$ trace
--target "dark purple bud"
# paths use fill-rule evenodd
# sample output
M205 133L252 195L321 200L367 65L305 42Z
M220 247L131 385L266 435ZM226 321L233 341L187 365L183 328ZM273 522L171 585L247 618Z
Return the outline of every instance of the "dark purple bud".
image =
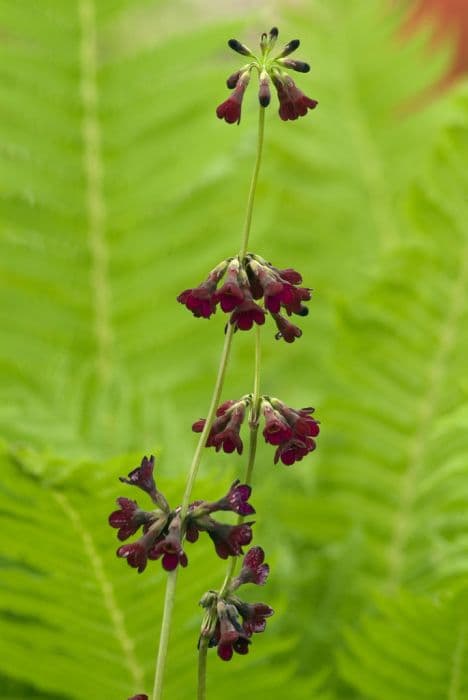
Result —
M277 27L273 27L270 31L269 34L270 38L270 42L276 40L279 34L279 31Z
M226 82L228 88L233 90L236 86L242 71L240 70L229 76Z
M262 72L260 79L259 88L259 93L258 93L260 105L263 107L267 107L269 104L271 99L271 95L268 75L266 73Z
M298 48L300 44L300 40L296 39L294 39L287 43L281 53L278 57L279 58L285 57L294 52Z
M233 50L238 53L246 56L250 56L252 55L250 50L245 45L241 44L238 40L234 39L230 39L228 42L229 47Z
M286 59L281 61L281 64L286 67L301 73L306 73L310 71L310 66L308 63L297 60L291 59Z

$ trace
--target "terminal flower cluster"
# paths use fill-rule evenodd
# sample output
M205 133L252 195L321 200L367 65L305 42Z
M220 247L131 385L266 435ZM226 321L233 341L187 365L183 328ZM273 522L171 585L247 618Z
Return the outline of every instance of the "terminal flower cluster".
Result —
M267 618L273 615L274 611L271 607L263 603L245 603L234 593L240 586L249 583L262 585L266 582L269 572L269 566L264 561L264 552L262 548L257 546L250 549L245 556L240 574L236 578L232 579L226 591L221 594L211 591L205 594L200 603L206 611L202 625L201 636L207 638L209 647L216 647L219 658L228 662L232 657L234 652L243 655L248 653L252 635L263 632L266 626Z
M266 442L277 447L274 458L275 465L280 460L284 465L289 466L298 461L316 448L315 438L319 435L319 422L312 417L314 409L310 407L299 409L294 409L288 406L280 400L274 397L262 396L260 400L260 412L264 419L263 435ZM230 400L225 402L218 407L215 419L207 438L206 447L213 447L218 451L222 450L227 453L236 451L241 455L243 451L243 442L239 434L247 412L247 408L251 406L253 396L249 394L238 400ZM202 432L205 424L205 419L200 419L192 425L193 432Z
M311 298L311 288L300 286L302 282L302 274L291 268L279 269L258 255L249 253L241 260L238 256L224 260L211 271L206 279L197 287L184 290L176 299L183 304L197 317L208 318L215 313L218 305L223 312L230 314L229 322L238 330L250 330L254 324L263 325L268 313L272 316L277 328L276 339L282 338L289 344L302 335L301 329L292 323L281 312L285 312L288 317L292 315L304 316L308 314L308 309L305 305ZM258 300L263 300L263 307L258 304Z
M200 532L206 532L213 542L218 556L223 559L244 553L242 547L251 543L253 522L245 522L234 525L219 522L210 516L217 511L229 511L245 516L256 512L248 500L251 494L251 487L236 480L223 498L213 502L198 500L189 505L186 517L182 520L180 507L171 510L165 498L157 488L153 477L154 457L148 458L144 456L140 466L132 471L127 478L121 478L124 482L144 490L151 498L156 507L150 511L141 510L136 501L121 497L117 499L118 509L109 515L109 524L118 530L117 535L119 540L124 541L141 529L143 533L136 542L120 546L117 550L117 556L126 559L129 565L141 573L145 570L148 560L161 559L163 568L167 571L174 570L178 566L187 567L188 559L183 547L184 536L189 542L196 542Z
M317 106L317 101L306 96L297 86L285 69L306 73L310 71L310 66L305 62L288 58L300 45L300 41L296 39L288 42L276 56L271 57L271 53L276 43L278 36L278 30L275 26L268 34L262 34L260 43L261 55L257 56L246 46L235 39L230 39L228 43L231 49L242 55L248 57L249 61L227 79L227 87L233 90L229 98L217 107L216 113L219 119L223 119L230 124L240 122L243 97L249 83L253 70L258 74L259 81L258 100L263 109L269 105L271 98L271 83L275 87L279 102L279 115L282 120L295 120Z

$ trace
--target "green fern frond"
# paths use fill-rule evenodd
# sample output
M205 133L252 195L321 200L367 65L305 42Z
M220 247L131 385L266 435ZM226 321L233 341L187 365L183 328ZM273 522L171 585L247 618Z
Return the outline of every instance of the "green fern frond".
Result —
M394 599L381 599L375 612L365 617L357 629L348 629L346 636L347 648L340 657L340 667L345 678L367 700L439 700L444 697L450 700L462 700L468 697L468 612L466 591L452 598L436 601L406 593Z

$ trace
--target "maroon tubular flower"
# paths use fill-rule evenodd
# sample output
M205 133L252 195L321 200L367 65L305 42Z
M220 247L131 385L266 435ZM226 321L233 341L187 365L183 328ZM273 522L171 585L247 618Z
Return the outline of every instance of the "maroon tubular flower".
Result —
M214 297L215 303L219 303L223 312L230 312L244 301L245 296L244 292L239 283L239 274L240 264L238 258L234 258L229 264L226 276L226 280L216 293Z
M179 294L177 298L178 302L183 304L192 312L195 317L209 318L216 311L216 306L213 298L216 287L217 286L205 281L196 288L188 289Z
M223 119L230 124L235 123L240 124L242 102L244 94L250 79L249 72L243 72L238 80L235 88L228 99L217 107L216 112L218 118Z
M136 542L119 547L116 552L118 557L125 558L130 566L138 569L138 573L142 573L146 567L149 556L149 552L157 541L163 536L161 535L167 524L168 517L166 514L154 520L140 539Z
M302 283L302 277L300 273L291 268L283 269L276 270L281 278L286 281L293 285L298 285Z
M206 447L215 447L217 452L222 448L225 453L231 453L236 450L241 455L244 447L239 433L245 417L246 405L245 399L239 401L227 401L218 408L217 417L214 421L207 439ZM192 425L193 432L202 432L205 425L205 419L200 419Z
M302 91L298 89L294 82L289 76L285 75L280 78L276 77L273 78L280 104L279 111L280 118L284 121L291 120L295 120L299 117L307 114L308 109L313 109L318 105L317 101L306 96Z
M250 604L239 601L236 606L243 620L243 629L246 635L249 637L254 633L260 633L264 631L266 626L266 618L272 616L274 613L273 609L268 605L261 603Z
M263 433L266 442L275 445L281 444L291 439L293 435L293 431L285 419L281 415L281 414L272 407L271 403L267 401L262 401L262 409L265 420L265 426Z
M128 478L120 477L121 482L131 485L136 486L147 493L151 498L164 512L168 513L170 509L168 504L163 494L157 490L153 475L155 459L152 454L149 459L145 456L142 460L140 466L129 473Z
M111 527L118 529L117 535L119 540L123 541L132 535L136 533L141 526L149 522L151 518L151 514L141 510L136 502L122 497L117 499L120 509L111 513L108 520Z
M319 423L312 416L315 408L309 407L296 410L288 406L278 399L272 397L271 401L271 405L282 414L294 431L295 435L305 437L305 436L313 438L319 434Z
M219 623L219 639L217 647L218 656L225 661L229 661L232 657L234 651L240 654L244 654L248 653L249 638L247 634L239 623L237 616L237 610L233 605L227 604L223 601L219 601L217 607Z
M180 515L176 515L170 523L167 535L163 538L158 540L148 552L148 559L158 559L162 556L162 566L167 571L173 571L179 564L183 567L187 567L188 560L186 555L182 548L181 541L181 526Z
M155 458L152 454L149 459L145 455L141 462L140 467L136 468L129 473L127 478L123 477L119 478L121 482L136 486L150 495L153 499L156 492L156 487L153 474L155 463Z
M254 323L258 325L263 325L265 321L265 311L257 304L253 300L251 293L249 292L245 294L245 300L235 309L231 315L230 322L236 329L245 331L251 329Z
M218 522L207 516L197 522L199 528L207 531L215 546L216 552L220 558L226 559L230 556L237 556L243 553L242 546L250 544L252 537L252 533L251 526L255 523L251 522L235 525L230 525Z
M246 484L241 484L240 480L236 480L232 485L227 495L223 498L209 505L209 509L208 512L225 511L231 511L243 516L255 514L255 509L248 503L251 493L251 487Z
M145 694L139 694L134 696L133 696L127 700L148 700L148 696Z
M275 313L272 314L279 332L275 336L276 340L282 338L288 343L294 342L296 338L302 337L302 330L297 326L293 324L286 318L279 314Z
M280 460L286 466L290 466L297 461L301 461L307 454L316 448L316 444L314 440L305 436L303 439L294 438L286 443L279 446L276 451L274 459L275 465Z
M216 304L214 298L215 293L218 282L224 275L227 265L227 261L223 261L211 271L206 280L197 287L183 291L177 298L178 302L183 304L192 312L195 317L209 318L216 311Z
M230 590L232 591L247 583L253 583L257 585L264 585L267 579L269 572L269 565L264 562L264 550L260 547L257 546L250 549L245 556L240 574L231 582Z
M117 551L117 556L127 559L127 563L132 567L138 569L138 573L142 573L146 567L147 561L147 549L139 540L137 542L121 546Z

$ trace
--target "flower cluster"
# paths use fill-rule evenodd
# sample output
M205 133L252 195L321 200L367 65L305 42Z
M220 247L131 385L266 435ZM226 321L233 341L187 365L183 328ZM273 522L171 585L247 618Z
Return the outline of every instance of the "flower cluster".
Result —
M208 647L217 647L217 654L222 660L227 661L231 659L234 652L243 655L248 653L251 638L254 633L260 633L265 630L267 618L274 614L274 610L266 604L260 603L249 604L243 601L235 595L235 591L242 585L249 583L263 585L268 577L269 567L264 561L264 553L262 547L253 547L246 554L240 574L231 581L227 589L222 596L213 591L208 592L202 599L201 604L206 611L202 626L201 637L208 639Z
M199 500L189 505L186 517L182 520L180 506L172 511L164 497L158 490L153 477L154 457L148 458L144 457L140 466L132 471L127 478L121 478L124 482L144 490L151 498L156 508L150 511L141 510L136 501L121 497L117 499L118 509L109 515L109 524L118 530L117 537L123 542L142 528L143 535L135 542L120 546L117 551L118 556L127 559L128 564L140 573L144 571L147 565L147 561L161 559L163 568L168 571L174 570L179 565L186 568L188 560L182 545L184 536L189 542L196 542L200 532L206 532L213 542L218 556L224 559L242 554L242 547L251 543L253 522L249 522L232 525L219 522L211 517L212 513L220 511L230 511L242 516L250 515L256 513L253 507L248 501L251 494L251 487L235 480L225 497L213 502Z
M222 311L230 314L230 323L238 330L250 330L254 324L263 325L268 312L273 318L277 327L276 339L282 338L289 344L302 335L302 330L280 313L283 309L287 316L295 315L304 316L308 314L308 309L304 304L312 298L310 288L300 286L302 282L302 275L292 268L278 269L258 255L249 253L242 260L237 256L223 261L212 270L204 281L196 287L183 291L176 299L183 304L197 317L209 318L219 305ZM256 302L263 299L263 307ZM218 286L224 276L224 284Z
M257 71L259 78L259 87L258 96L260 104L264 108L269 105L271 98L271 92L270 87L272 82L276 89L279 101L279 115L282 120L295 120L300 116L306 115L309 109L313 109L318 105L317 101L306 96L296 85L290 76L284 69L286 68L303 73L309 72L310 66L305 62L288 58L300 45L299 40L293 40L287 43L278 55L271 58L270 54L276 42L278 35L278 30L275 26L268 34L262 34L260 45L261 51L261 57L257 56L246 46L234 39L229 40L228 44L234 51L249 58L249 62L227 78L227 87L233 90L229 98L217 107L216 113L219 119L223 119L228 123L240 123L243 96L250 81L250 77L253 70Z
M260 412L263 416L265 421L263 433L266 442L277 447L274 459L275 464L280 460L284 465L289 466L295 462L299 461L316 447L315 439L319 433L319 423L312 416L314 408L293 409L274 397L262 396L260 402ZM227 401L217 408L217 413L206 442L206 447L215 447L216 451L222 450L227 453L232 453L235 448L240 455L243 450L243 443L240 434L247 407L251 405L252 399L251 395L246 395L240 399ZM200 419L192 425L193 432L202 432L205 424L205 419Z

